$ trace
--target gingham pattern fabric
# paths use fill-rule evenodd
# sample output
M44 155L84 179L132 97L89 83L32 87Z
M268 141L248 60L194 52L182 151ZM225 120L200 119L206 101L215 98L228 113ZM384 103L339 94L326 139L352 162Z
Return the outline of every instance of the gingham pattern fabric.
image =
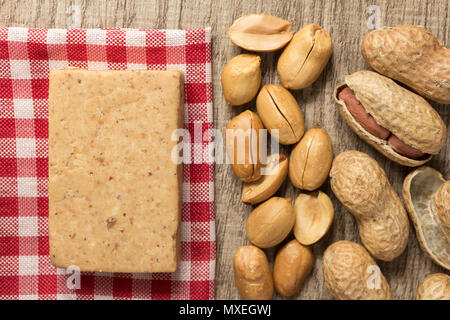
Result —
M0 28L0 299L214 299L215 243L214 209L213 164L206 161L198 161L198 154L207 149L208 141L203 141L209 130L213 129L210 46L211 36L210 29L178 30L88 29L52 29ZM181 260L176 273L132 274L81 273L81 289L68 289L66 270L53 268L49 258L48 229L48 79L50 70L64 68L70 66L95 70L154 69L178 68L185 73L185 128L189 130L191 138L192 164L184 164L183 205L181 221Z

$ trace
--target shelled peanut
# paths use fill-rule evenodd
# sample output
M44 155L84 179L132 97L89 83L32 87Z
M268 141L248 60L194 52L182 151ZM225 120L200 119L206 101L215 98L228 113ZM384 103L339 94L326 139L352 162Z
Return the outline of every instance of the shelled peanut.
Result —
M316 126L306 132L303 138L296 144L292 150L289 165L289 176L291 181L294 186L302 190L313 191L320 187L326 179L330 170L333 157L333 150L331 140L328 134L320 127Z
M285 244L278 252L275 258L273 274L274 278L274 284L277 292L286 297L292 296L300 291L306 278L311 272L314 262L314 256L310 247L304 246L294 239Z
M254 246L242 246L234 253L233 263L235 283L239 293L243 299L250 300L266 300L272 298L273 294L273 279L268 260L264 252L260 249Z
M260 118L254 113L252 111L246 110L232 119L228 124L226 130L226 145L227 155L231 158L233 171L239 179L245 182L250 182L255 181L261 178L261 165L259 147L260 146L259 142L260 138L259 131L264 128Z

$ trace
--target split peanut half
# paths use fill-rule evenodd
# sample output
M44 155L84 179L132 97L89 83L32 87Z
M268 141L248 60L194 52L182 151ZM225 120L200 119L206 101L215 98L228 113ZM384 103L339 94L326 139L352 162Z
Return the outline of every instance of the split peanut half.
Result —
M296 215L296 219L293 231L297 241L304 245L312 245L321 239L328 231L332 223L334 216L334 211L332 203L329 197L321 191L316 191L311 193L303 193L299 195L295 201L294 209Z
M280 49L286 45L291 39L293 35L290 31L291 26L289 22L280 18L266 14L249 14L237 19L230 28L228 32L228 35L232 43L248 51L261 52L272 52Z
M288 158L282 153L278 154L272 154L267 159L267 163L264 167L265 172L259 180L252 182L244 183L242 193L242 201L251 204L256 204L266 200L276 193L286 178L288 171Z

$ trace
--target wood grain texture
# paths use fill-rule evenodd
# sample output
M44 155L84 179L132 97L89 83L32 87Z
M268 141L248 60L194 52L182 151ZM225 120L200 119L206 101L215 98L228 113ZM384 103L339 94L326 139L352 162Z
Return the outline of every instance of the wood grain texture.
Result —
M321 77L309 88L293 92L304 112L307 129L318 123L331 135L335 154L350 149L360 150L374 157L386 171L395 190L400 194L404 177L412 170L398 165L381 155L357 137L340 117L332 99L333 88L345 75L368 67L360 53L360 45L362 38L367 31L368 6L377 5L381 8L381 25L416 24L425 26L448 47L450 43L449 2L445 0L432 0L428 1L412 0L384 1L377 0L365 1L352 0L344 1L274 1L202 0L192 1L170 0L148 1L51 1L45 0L11 1L2 0L0 4L0 26L55 27L66 28L69 17L68 8L72 5L78 5L81 13L80 26L84 28L111 27L140 28L190 28L211 26L213 31L212 61L213 65L214 117L216 128L222 131L230 119L247 108L254 110L254 101L243 107L231 107L226 105L220 86L220 74L225 63L243 50L231 44L227 37L227 30L234 20L247 13L268 13L290 20L294 31L309 23L318 23L329 32L333 40L333 54ZM226 165L215 165L215 194L217 249L216 280L216 299L239 299L233 277L232 258L235 251L241 245L248 244L245 233L245 221L252 208L241 201L242 183L234 177L231 167ZM400 257L389 263L378 262L390 285L394 299L413 299L419 282L427 275L436 272L447 272L433 263L420 248L411 224L411 232L407 249ZM360 242L355 220L334 197L327 181L322 188L332 199L336 211L334 223L327 235L312 247L316 258L312 274L306 281L300 294L292 299L332 299L324 283L321 265L322 254L327 246L338 240L344 239ZM263 71L263 83L279 83L275 64L281 52L261 54ZM429 164L450 179L450 141ZM287 180L277 195L295 198L299 193ZM450 122L450 107L432 103L448 126ZM272 262L276 249L266 250ZM290 148L281 148L288 153Z

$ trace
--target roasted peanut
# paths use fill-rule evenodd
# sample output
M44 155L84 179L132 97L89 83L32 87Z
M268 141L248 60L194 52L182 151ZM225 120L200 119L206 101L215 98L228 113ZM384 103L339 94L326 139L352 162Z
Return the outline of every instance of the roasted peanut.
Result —
M390 261L399 256L406 249L409 233L409 224L406 212L400 199L390 184L384 171L377 162L366 154L356 151L346 151L341 153L334 159L330 174L330 182L332 190L338 199L356 218L362 243L375 258L386 261Z
M403 88L390 79L371 71L359 71L345 77L345 83L340 84L336 87L334 96L338 110L347 123L361 138L388 158L400 164L413 167L421 165L431 159L431 155L439 153L446 141L447 131L445 124L433 107L418 95Z
M256 204L266 200L275 194L286 178L288 171L288 159L283 153L270 155L267 159L267 163L264 167L265 171L261 178L254 182L249 182L244 184L242 192L242 201L251 204Z
M291 39L293 35L290 31L291 26L289 22L280 18L266 14L249 14L237 19L230 28L228 32L228 35L232 43L240 47L249 51L264 52L270 52L278 50L285 46Z
M414 225L419 243L424 252L437 264L450 271L450 233L448 233L445 223L445 219L441 221L441 215L448 219L450 197L446 190L450 182L445 180L440 172L430 167L425 166L419 168L412 172L405 178L403 186L403 196L406 208Z
M261 178L261 160L259 156L259 131L264 128L262 122L256 114L248 110L246 110L234 118L228 123L226 133L226 147L228 155L232 163L232 167L237 177L244 182L250 182L255 181Z
M450 276L442 273L436 273L427 276L423 279L418 288L416 294L416 300L450 300Z
M257 97L256 103L257 111L260 116L263 123L272 135L272 130L277 129L279 134L278 139L281 144L293 144L299 141L304 133L304 118L297 102L290 92L281 86L272 84L266 84L261 90Z
M225 99L228 104L232 106L237 106L242 105L252 100L256 95L260 87L261 81L260 57L254 54L240 54L229 61L225 66L222 73L222 88Z
M297 241L304 245L311 245L318 241L326 234L332 223L334 216L334 210L333 205L329 197L321 191L317 191L307 194L301 193L295 201L294 208L296 216L296 219L293 231Z
M294 239L289 242L279 250L275 258L273 274L275 288L278 293L285 297L292 296L299 292L303 284L305 279L311 271L314 263L314 257L310 248L302 245Z
M246 231L249 241L253 244L261 248L269 248L275 246L284 240L291 230L295 222L295 215L294 210L291 204L292 199L288 198L273 197L260 205L251 212L246 222Z
M316 126L306 132L303 138L296 144L291 153L289 164L289 176L292 183L295 187L304 190L312 191L320 187L326 179L330 169L333 157L333 152L331 140L328 134L320 127Z
M250 245L241 247L237 250L234 256L233 263L235 282L238 291L242 298L248 300L267 300L272 298L273 294L273 279L268 260L264 252L259 248Z
M444 47L434 35L429 31L420 26L408 25L403 25L395 27L372 31L365 35L362 42L361 49L362 54L367 63L375 70L384 75L403 83L421 95L434 101L445 104L450 104L450 50Z
M309 24L301 29L296 33L279 58L277 68L280 79L284 87L295 90L305 88L311 85L320 75L328 62L331 55L332 47L332 41L330 36L326 31L316 24Z
M330 292L336 299L343 300L391 300L391 294L389 285L375 262L365 248L353 242L347 241L338 241L329 246L324 252L322 264L325 281L327 287Z

